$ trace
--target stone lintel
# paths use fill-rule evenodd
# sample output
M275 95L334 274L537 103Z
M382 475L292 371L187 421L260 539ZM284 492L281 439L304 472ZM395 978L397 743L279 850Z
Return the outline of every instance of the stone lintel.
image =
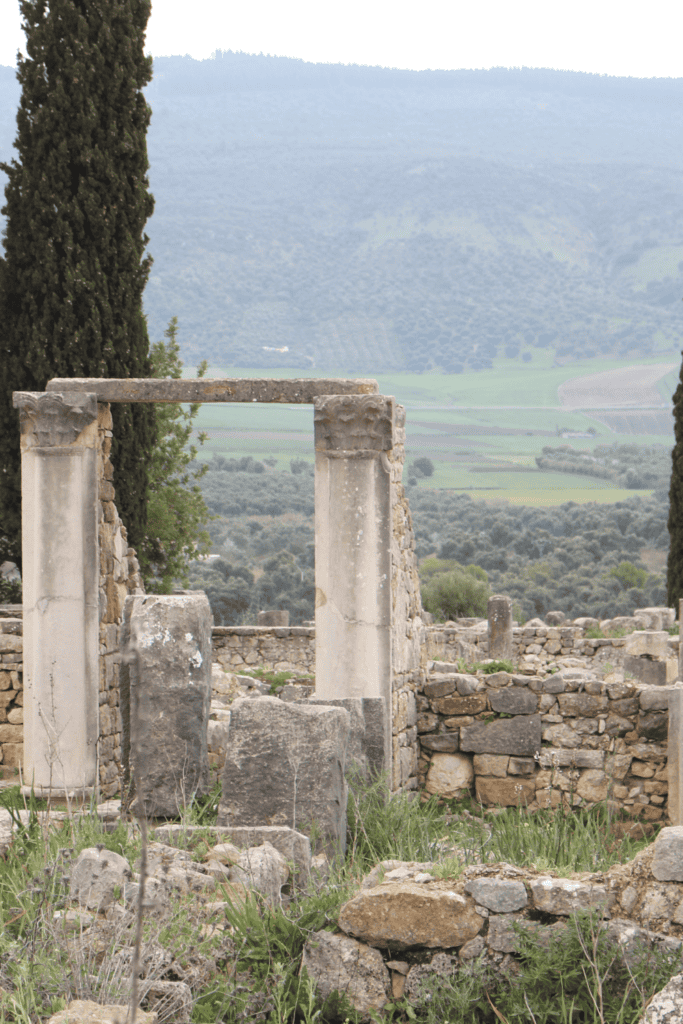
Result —
M393 397L371 394L359 396L337 394L318 398L314 405L315 451L323 453L353 453L361 457L374 456L377 452L390 451L394 447L395 404Z
M319 396L332 395L364 396L377 394L379 390L377 381L370 379L317 379L232 378L170 379L163 378L119 379L75 378L71 379L53 379L48 382L45 392L86 392L94 394L99 402L118 402L203 403L216 402L313 404Z

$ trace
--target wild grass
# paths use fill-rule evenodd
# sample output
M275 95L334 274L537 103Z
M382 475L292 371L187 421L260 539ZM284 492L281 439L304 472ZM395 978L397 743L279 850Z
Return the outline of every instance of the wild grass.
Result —
M224 929L210 933L193 897L177 897L165 917L147 913L141 938L139 997L144 1008L150 989L174 964L171 975L191 985L194 1024L240 1024L259 1020L267 1024L329 1024L360 1019L343 994L321 1000L301 964L303 945L311 932L335 928L341 906L357 891L362 877L382 860L437 861L435 876L456 877L465 865L498 861L559 872L600 871L630 858L651 839L621 837L606 810L582 811L563 807L530 815L524 808L505 808L492 815L472 801L421 800L408 794L390 796L385 777L367 781L357 774L350 777L346 858L326 878L291 892L289 900L271 908L256 892L239 901L231 892L215 894L228 905L212 919ZM66 920L70 866L83 848L97 845L123 855L133 866L141 854L141 829L122 823L109 832L91 808L89 813L53 824L46 835L40 826L34 801L28 801L29 822L17 822L13 841L0 863L0 1005L0 1024L41 1024L73 998L126 1004L130 996L130 961L136 909L121 896L94 927L87 912ZM680 967L680 956L648 953L648 968L624 967L609 943L602 923L579 916L557 945L541 944L525 934L517 957L507 959L508 975L479 960L455 967L446 977L425 982L423 997L390 1003L375 1020L425 1024L491 1024L495 1021L575 1024L579 1021L636 1024L638 1007ZM208 796L191 801L180 823L200 827L185 844L199 861L212 843L220 789L217 785ZM157 1004L161 1024L177 1024L177 1009ZM17 791L5 791L3 801L15 815L22 802Z

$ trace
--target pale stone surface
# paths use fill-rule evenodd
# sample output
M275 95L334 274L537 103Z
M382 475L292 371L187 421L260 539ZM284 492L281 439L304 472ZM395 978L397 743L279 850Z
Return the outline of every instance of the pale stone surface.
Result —
M350 714L350 727L346 757L347 766L354 764L366 774L378 773L388 769L391 762L391 752L387 741L393 724L388 719L385 697L321 698L316 691L305 703L309 706L341 707ZM402 724L403 730L409 725L415 725L417 718L414 695L410 692L407 696L411 712L405 716L407 720ZM400 731L398 723L394 720L393 727L396 731Z
M653 996L638 1024L683 1024L683 973L674 976L660 992Z
M372 395L378 392L378 383L371 379L324 379L226 378L177 379L133 378L55 378L48 381L46 392L84 392L96 395L99 402L179 402L183 403L230 402L296 403L311 404L321 395Z
M461 945L478 935L485 919L476 913L473 903L455 892L409 882L383 884L358 894L341 908L338 926L345 932L378 947L407 948L418 946L449 948Z
M473 780L474 774L471 757L461 754L436 753L432 758L427 778L426 788L427 792L449 798L461 795L463 790L468 790Z
M273 907L280 903L282 886L286 883L289 877L289 872L286 861L282 854L266 841L260 847L251 847L241 853L239 863L231 868L229 874L230 880L243 884L246 888L255 889L262 893Z
M325 846L331 857L344 853L346 838L346 806L347 794L344 771L350 724L348 712L342 708L315 705L283 703L276 698L264 697L256 699L239 698L231 706L230 736L222 778L222 794L218 812L218 824L222 826L255 826L265 824L309 829L315 821L320 835L316 852Z
M507 913L520 910L527 906L528 900L526 889L523 882L509 879L482 878L469 881L464 886L465 892L472 896L476 903L496 913Z
M361 889L371 889L386 881L404 881L414 879L417 875L428 874L433 866L433 862L410 862L394 860L385 860L376 865L369 873L364 876L361 882Z
M209 789L207 736L211 696L211 638L212 616L208 600L201 591L183 595L143 595L126 598L122 644L129 644L137 650L137 656L124 666L121 675L121 705L123 725L123 759L144 794L145 810L150 817L175 816L195 793L202 795ZM139 759L135 744L136 724L142 745Z
M485 776L506 778L510 759L508 755L482 754L475 754L473 758L473 766L475 774Z
M133 876L128 861L117 853L106 850L99 851L94 848L84 848L72 866L70 886L70 898L79 900L80 904L88 909L106 909L112 901L116 887L122 890L126 882Z
M460 750L480 753L493 753L523 755L533 755L540 751L541 743L541 715L525 716L520 715L510 719L506 719L489 723L478 722L461 730L460 741Z
M405 987L406 994L412 1006L424 1006L431 997L424 989L423 983L436 975L441 977L453 975L457 969L457 958L445 953L435 953L429 963L413 965L408 972Z
M489 654L490 659L511 660L513 651L512 636L512 601L510 597L503 595L492 595L488 600L487 616L488 620Z
M521 778L489 778L477 775L475 782L475 788L477 799L488 806L526 806L535 798L535 785L533 780Z
M535 909L567 917L577 910L593 907L603 909L603 916L609 916L608 904L610 900L608 892L603 884L590 884L574 880L539 877L530 881L531 888Z
M626 637L625 651L629 656L640 657L645 656L658 660L665 660L668 656L668 646L669 636L668 632L648 630L649 631L636 631Z
M299 884L305 884L310 874L312 858L310 841L307 836L287 826L266 825L246 827L221 827L215 826L210 829L210 836L241 849L258 846L266 842L270 844L281 853L287 863L293 865L294 876ZM182 841L184 837L190 838L201 830L199 826L174 825L155 828L153 834L159 841L174 843ZM207 831L202 825L201 832Z
M643 711L668 710L669 702L669 697L673 687L648 687L640 690L639 695L639 704Z
M683 881L683 825L676 825L671 827L663 828L656 839L654 846L654 854L652 864L652 873L657 880L664 881Z
M99 1004L89 1000L76 1000L69 1003L68 1008L48 1018L47 1024L126 1024L129 1018L127 1005ZM143 1011L138 1009L136 1013L136 1024L157 1024L158 1016L155 1011Z
M588 769L582 773L576 787L576 791L580 797L590 802L598 802L607 799L609 788L609 777L605 772L598 769Z
M432 735L427 734L420 736L420 746L425 749L437 752L448 753L454 753L458 751L459 747L459 737L457 732L449 732Z
M285 610L264 610L257 613L257 626L276 627L289 627L289 611Z
M315 401L316 607L316 696L324 699L382 697L390 709L392 693L392 633L391 563L392 533L391 467L384 453L393 447L394 402L381 396L356 398L338 396Z
M25 780L33 780L36 796L51 788L54 795L65 792L89 797L97 785L97 752L99 671L98 566L97 403L93 394L70 395L14 393L14 405L20 409L22 468L23 638L25 718L23 729Z
M315 933L308 938L304 947L302 963L308 974L314 983L319 995L325 998L335 991L343 992L358 1012L366 1016L372 1011L380 1011L390 998L390 975L378 950L345 935L333 934L324 930Z

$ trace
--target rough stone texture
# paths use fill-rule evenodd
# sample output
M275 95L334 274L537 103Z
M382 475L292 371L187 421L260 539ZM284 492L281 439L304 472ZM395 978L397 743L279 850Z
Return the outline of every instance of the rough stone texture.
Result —
M508 755L479 754L475 754L473 758L473 767L476 775L503 778L507 776L508 768L510 759Z
M654 661L636 656L626 655L623 661L624 670L629 673L636 679L648 686L663 686L670 682L667 661Z
M475 780L475 791L478 800L488 806L526 806L534 800L536 786L533 780L517 778L513 779L489 778L478 775Z
M313 404L320 395L372 395L378 392L378 383L371 379L274 379L240 378L162 379L147 378L141 379L85 378L55 379L48 381L46 392L85 392L96 395L99 402L156 402L167 403L248 402L302 404Z
M473 779L473 768L471 759L465 755L444 753L435 753L432 758L426 785L427 792L449 798L463 795L464 790L469 790Z
M339 917L339 925L342 930L374 946L401 949L419 946L448 948L462 945L477 935L485 921L474 909L474 904L455 892L412 882L382 884L360 893L342 906Z
M486 710L487 706L487 700L485 695L481 694L474 694L470 696L450 696L438 699L432 701L432 707L440 714L451 716L474 715L478 714Z
M625 651L628 655L640 657L645 656L658 660L665 660L668 656L668 646L669 636L668 632L647 630L649 631L636 631L626 637Z
M683 825L677 825L672 827L663 828L657 838L654 845L654 854L652 864L652 873L657 880L664 881L683 881Z
M492 710L498 713L504 713L516 715L528 715L536 713L538 706L538 696L525 687L514 686L495 692L489 692L489 702Z
M638 1024L683 1024L683 973L674 976L660 992L653 996Z
M541 715L525 716L520 715L513 718L489 723L477 722L471 726L461 729L460 740L461 751L470 751L478 753L491 753L525 755L532 756L539 752L541 745Z
M257 626L276 627L289 627L289 611L285 610L264 610L257 613Z
M335 991L343 992L357 1011L367 1017L371 1011L380 1011L390 998L390 975L378 950L345 935L334 934L327 931L319 931L310 936L304 946L302 964L315 985L319 995L325 998Z
M521 881L506 879L484 878L470 881L465 884L465 892L473 897L476 903L496 913L507 913L523 909L528 905L528 899L526 889Z
M93 848L83 849L72 866L69 896L88 909L105 910L113 900L116 887L123 889L124 884L132 877L129 862L117 853L106 850L99 851Z
M127 1005L99 1004L89 1000L74 1000L69 1003L67 1008L53 1015L48 1019L47 1024L126 1024L129 1018ZM158 1014L154 1011L143 1011L138 1009L136 1013L136 1024L157 1024Z
M365 774L375 774L389 769L391 761L391 753L387 741L390 730L390 723L388 723L384 698L380 697L325 699L313 696L303 702L307 706L341 707L350 714L350 728L346 756L347 768L354 764ZM410 725L415 725L416 719L415 702L413 692L408 692L405 697L412 700L412 715L407 715L402 730L398 722L393 722L396 732L403 731Z
M286 883L289 877L289 871L284 856L267 841L257 847L250 847L241 854L238 865L233 866L229 874L230 880L243 884L246 888L255 889L262 893L272 906L277 906L280 902L282 886Z
M603 916L609 916L610 897L605 885L598 883L590 884L572 879L557 879L549 877L540 877L531 880L530 887L536 909L558 915L567 916L578 910L591 907L603 909Z
M205 594L197 593L167 596L156 595L128 597L122 639L137 650L137 656L125 666L121 681L124 765L138 789L142 790L148 817L175 816L195 793L206 793L209 786L207 736L211 694L211 610ZM135 742L137 727L142 751L139 759Z
M344 772L350 725L349 713L342 708L301 704L286 704L271 696L255 699L237 699L231 706L229 742L222 778L222 794L218 812L218 826L284 825L308 830L315 821L320 835L316 851L325 848L331 856L343 855L346 841L346 805L347 795Z
M508 596L500 595L492 595L488 600L487 615L488 619L489 655L492 659L511 660L513 655L512 632L512 601Z
M311 627L273 627L239 626L235 627L213 627L212 636L213 660L229 672L260 666L270 671L288 671L303 675L315 673L315 629Z

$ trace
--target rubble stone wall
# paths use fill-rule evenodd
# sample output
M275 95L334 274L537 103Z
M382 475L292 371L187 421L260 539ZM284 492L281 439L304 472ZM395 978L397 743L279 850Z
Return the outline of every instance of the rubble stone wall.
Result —
M315 668L315 629L311 627L279 627L235 626L231 627L214 627L212 634L213 661L218 663L228 672L238 673L245 670L261 667L274 672L288 671L298 675L314 674Z
M23 638L21 634L22 620L17 618L0 619L0 767L10 769L19 767L22 763L23 745Z
M589 669L567 668L545 675L498 672L489 675L458 673L454 664L430 663L426 682L418 698L418 731L420 739L420 784L429 792L453 796L470 789L485 805L526 805L530 808L557 806L561 802L587 807L609 798L647 820L656 821L666 817L667 770L668 687L643 685L609 675L599 680Z

